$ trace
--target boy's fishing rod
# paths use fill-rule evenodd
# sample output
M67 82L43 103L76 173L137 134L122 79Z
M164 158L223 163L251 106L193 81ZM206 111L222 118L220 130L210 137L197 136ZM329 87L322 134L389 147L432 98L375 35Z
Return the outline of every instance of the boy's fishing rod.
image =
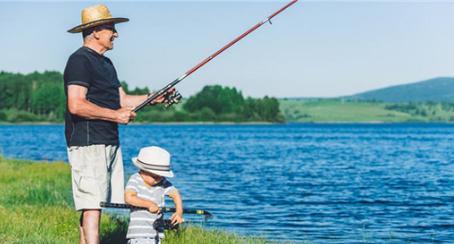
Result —
M148 208L142 207L138 207L127 204L114 203L100 202L100 207L107 208L118 208L127 209L144 210L148 210ZM205 210L193 209L189 209L185 208L184 210L183 208L183 213L187 214L191 214L204 215L206 219L207 218L211 218L212 214ZM177 210L174 208L166 207L162 207L161 209L160 207L160 212L164 213L169 212L174 212Z
M180 77L170 83L163 88L146 99L146 100L136 107L135 107L133 111L136 112L140 110L152 102L159 97L166 96L166 102L168 106L172 105L173 103L177 103L181 98L180 94L176 92L173 96L167 96L167 92L177 84L184 79L193 73L201 67L210 61L224 51L249 34L257 29L265 23L268 22L271 24L271 19L292 5L299 0L293 0L287 4L283 7L245 32L229 43L214 53L192 68L185 73Z

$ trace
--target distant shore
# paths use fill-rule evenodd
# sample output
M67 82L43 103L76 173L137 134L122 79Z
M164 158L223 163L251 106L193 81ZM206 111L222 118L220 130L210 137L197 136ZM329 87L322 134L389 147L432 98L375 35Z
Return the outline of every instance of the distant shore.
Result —
M342 123L454 123L454 104L444 103L389 103L373 101L361 101L338 99L323 99L301 100L280 99L280 108L287 122Z
M262 122L136 122L128 124L128 126L143 125L237 125L235 124L242 125L262 125L281 124L285 124L287 123L282 123ZM15 123L5 122L0 122L0 125L64 125L64 122L19 122Z
M454 124L454 121L400 121L398 122L382 121L323 121L313 122L288 122L282 123L260 122L164 122L132 123L127 125L129 126L152 125L208 125L270 125L293 124ZM64 125L64 122L20 122L16 123L4 122L0 122L0 126L5 125L20 125L24 126L45 125Z

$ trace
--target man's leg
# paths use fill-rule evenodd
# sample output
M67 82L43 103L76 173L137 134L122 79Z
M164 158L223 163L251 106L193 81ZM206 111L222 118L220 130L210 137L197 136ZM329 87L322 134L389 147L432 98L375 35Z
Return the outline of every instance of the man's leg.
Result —
M79 223L79 227L80 239L80 244L86 244L85 239L84 233L83 230L83 212L81 212Z
M102 211L93 209L94 210L82 210L81 217L80 240L80 244L98 244L99 242L99 226L101 214L101 212Z
M110 179L110 175L106 172L111 159L106 156L105 145L91 145L80 147L71 147L68 151L68 158L70 162L72 170L72 182L74 203L77 211L82 211L80 223L80 244L99 244L99 229L101 212L99 208L99 203L108 200L108 194Z
M121 150L120 146L108 146L109 152L107 152L111 155L110 178L110 194L109 198L110 202L117 203L124 203L124 175L123 162Z

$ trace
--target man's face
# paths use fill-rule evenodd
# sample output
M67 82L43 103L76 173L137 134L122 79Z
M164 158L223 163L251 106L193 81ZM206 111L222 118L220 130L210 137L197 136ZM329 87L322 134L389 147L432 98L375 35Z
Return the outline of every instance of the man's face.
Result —
M114 39L118 37L118 34L115 28L114 24L106 24L95 28L95 36L98 41L98 43L108 50L112 50L113 48L113 43Z

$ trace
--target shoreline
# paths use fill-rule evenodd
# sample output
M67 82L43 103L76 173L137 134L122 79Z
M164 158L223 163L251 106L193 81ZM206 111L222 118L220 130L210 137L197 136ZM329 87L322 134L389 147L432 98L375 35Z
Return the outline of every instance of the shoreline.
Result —
M454 121L403 121L399 122L387 121L324 121L308 122L288 121L283 123L265 122L136 122L128 124L127 126L155 125L176 125L174 126L183 125L288 125L299 124L306 125L315 124L313 125L338 124L340 125L345 124L362 124L366 125L385 124L444 124L449 125L454 124ZM52 125L64 125L64 122L19 122L15 123L7 122L0 122L0 126L7 125L19 125L24 126L45 125L43 126Z

